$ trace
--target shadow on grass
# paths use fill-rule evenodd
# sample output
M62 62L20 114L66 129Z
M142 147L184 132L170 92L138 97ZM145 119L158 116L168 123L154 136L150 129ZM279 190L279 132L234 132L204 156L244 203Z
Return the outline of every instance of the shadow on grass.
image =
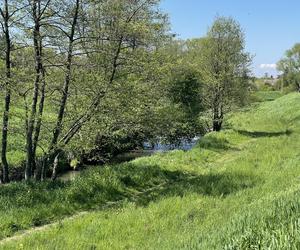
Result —
M157 165L139 165L132 163L126 163L104 168L86 170L77 178L73 181L65 182L55 181L57 182L31 183L13 183L7 186L0 188L0 212L4 212L6 204L17 210L25 207L30 208L36 208L42 206L58 206L66 204L71 207L86 209L100 207L107 202L111 202L120 201L126 199L136 203L138 205L147 205L149 202L166 197L175 196L183 196L190 193L195 193L200 195L217 197L224 196L234 193L246 188L251 188L259 181L258 177L235 173L212 173L201 175L189 172L175 171L166 170Z
M232 173L219 173L200 175L178 171L163 170L157 166L147 166L145 167L137 167L141 170L144 169L145 173L148 173L142 177L148 179L149 187L145 188L145 186L140 184L139 180L135 179L134 175L126 175L121 178L120 179L123 184L135 191L140 190L140 192L135 195L129 195L127 198L138 205L145 206L150 202L173 196L185 196L183 195L194 193L205 196L220 197L226 197L226 196L247 188L253 188L260 180L256 177L242 174Z
M194 193L205 196L218 197L225 197L238 191L256 186L261 180L254 176L237 173L212 173L201 175L179 171L173 171L167 170L158 165L144 164L125 163L109 167L104 167L87 170L74 180L66 183L59 182L25 183L26 182L14 183L0 187L0 212L1 216L0 229L0 239L14 234L15 232L35 226L44 225L63 217L71 215L79 211L97 209L106 209L110 207L122 206L125 201L130 201L134 203L138 206L146 206L151 202L155 202L164 198L175 196L182 196Z
M291 130L289 130L276 132L256 131L251 132L253 131L239 130L235 130L239 133L246 136L255 138L264 137L275 137L287 135L288 136L292 134L294 132Z
M223 138L219 138L212 136L206 136L201 139L197 145L197 147L210 150L217 151L234 150L238 150L238 149L232 146L227 139Z

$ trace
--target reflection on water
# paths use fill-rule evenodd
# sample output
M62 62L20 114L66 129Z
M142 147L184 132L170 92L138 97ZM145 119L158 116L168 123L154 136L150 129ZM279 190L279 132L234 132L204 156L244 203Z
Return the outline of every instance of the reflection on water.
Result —
M196 145L200 138L201 137L196 137L190 140L183 139L179 144L175 145L176 144L171 144L157 143L153 145L147 142L144 143L144 150L136 150L121 154L113 158L110 162L111 164L115 164L125 162L127 162L141 157L148 156L152 155L156 153L161 153L170 151L175 150L182 150L186 151L190 150ZM80 171L69 171L59 176L58 179L64 181L71 181L75 179L80 173Z
M183 150L187 151L193 148L196 144L200 137L196 137L190 140L184 139L183 139L177 144L155 143L157 144L151 145L151 143L147 142L144 143L144 148L147 152L147 150L151 150L154 152L164 152L174 150Z
M179 144L171 144L157 143L153 145L151 143L147 142L143 143L144 149L145 150L136 150L121 154L115 157L111 160L111 163L120 163L130 161L134 159L155 154L156 153L161 153L170 151L175 150L182 150L187 151L192 149L196 144L200 138L201 137L196 137L190 140L183 139Z

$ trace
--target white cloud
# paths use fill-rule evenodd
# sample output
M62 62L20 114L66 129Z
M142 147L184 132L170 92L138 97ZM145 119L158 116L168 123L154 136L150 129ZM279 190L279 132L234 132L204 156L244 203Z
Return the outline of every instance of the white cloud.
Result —
M276 69L276 64L261 64L260 67L262 69Z

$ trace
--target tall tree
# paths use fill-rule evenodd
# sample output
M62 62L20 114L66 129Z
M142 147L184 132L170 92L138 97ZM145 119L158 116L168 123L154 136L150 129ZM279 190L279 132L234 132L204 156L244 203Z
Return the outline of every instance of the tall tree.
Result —
M165 17L160 12L156 11L158 0L145 0L125 1L107 0L109 1L97 2L91 1L88 6L87 17L88 22L83 22L84 28L81 28L81 35L86 39L82 39L82 53L87 55L86 67L90 67L93 71L93 75L98 76L98 80L88 91L93 94L86 98L91 101L74 120L64 132L59 140L61 146L68 144L70 141L95 114L99 106L101 101L116 80L125 79L127 75L138 69L138 59L135 57L143 50L148 49L155 44L155 37L159 36L163 33L164 27L163 21Z
M29 11L30 15L30 19L32 23L32 39L34 52L35 64L35 78L33 86L33 91L30 110L26 124L26 158L25 179L28 180L32 177L33 172L36 166L36 148L37 146L43 112L44 104L45 80L45 73L43 63L43 41L44 37L41 32L41 27L47 23L46 17L48 16L47 10L50 4L51 0L44 1L40 0L34 0L30 2L30 7ZM39 110L37 110L39 99L40 96L40 101Z
M53 135L52 141L50 145L50 150L52 150L57 144L58 138L61 132L63 119L68 97L69 91L69 86L71 81L71 77L73 60L73 54L76 28L77 24L80 6L80 0L76 0L74 4L74 8L72 17L72 21L69 34L68 35L69 42L68 43L67 62L66 64L65 79L63 87L62 92L61 100L59 106L59 111L57 116L57 120Z
M247 90L247 75L249 71L249 65L251 61L251 57L245 51L245 42L244 35L239 24L231 18L222 17L218 17L208 32L207 37L202 42L201 64L200 69L203 81L205 84L205 92L204 96L208 107L211 111L212 117L213 130L217 131L221 130L225 114L232 109L233 106L241 102Z
M7 154L8 132L9 120L9 116L11 97L11 57L12 43L10 33L10 26L11 14L9 11L9 5L8 0L5 0L2 7L0 9L2 20L1 25L2 23L2 28L5 38L5 59L6 71L5 94L4 110L3 117L2 134L1 155L1 159L3 167L2 174L2 179L3 183L9 182L9 167L6 154Z
M65 76L64 83L62 87L61 96L56 120L56 124L53 130L53 134L51 142L48 151L48 155L53 153L55 156L56 162L58 161L59 153L57 150L57 142L62 130L63 121L67 104L69 94L69 90L72 79L72 69L74 57L74 45L76 41L80 40L80 36L78 34L78 30L77 25L80 13L79 13L82 7L81 0L75 0L72 2L64 3L70 8L65 12L66 14L61 23L53 26L56 31L58 27L61 32L67 39L66 62L64 68ZM54 164L53 168L53 172L52 179L56 179L56 170L57 164ZM69 20L69 22L66 21Z

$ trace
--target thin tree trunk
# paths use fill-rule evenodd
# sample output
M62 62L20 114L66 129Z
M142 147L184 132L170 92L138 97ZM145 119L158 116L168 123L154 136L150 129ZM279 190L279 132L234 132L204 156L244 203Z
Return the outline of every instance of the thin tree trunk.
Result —
M36 155L36 151L38 144L39 138L42 122L43 113L44 109L45 95L46 83L45 76L45 72L43 68L42 76L43 78L42 82L41 95L41 99L40 99L38 115L36 124L34 136L33 141L33 155ZM33 174L35 170L35 178L38 182L39 181L41 180L42 168L41 170L42 167L39 163L38 166L34 160L33 165Z
M222 127L222 122L218 120L214 120L213 125L213 131L217 132L221 131Z
M219 91L215 98L213 110L213 131L219 132L222 128L223 120L224 116L223 113L223 109L222 100L220 100L220 96Z
M9 116L11 97L10 81L11 77L11 41L9 29L9 21L8 0L4 0L4 13L1 9L1 14L4 20L4 30L6 46L6 73L5 96L5 100L3 117L2 134L1 156L2 166L3 164L2 175L2 179L3 183L5 183L9 182L9 165L7 159L7 150L8 136Z
M59 161L59 157L60 153L57 153L54 160L53 164L53 168L51 180L54 181L55 181L57 177L57 173Z
M49 152L54 151L56 150L58 139L61 133L63 120L66 106L69 92L69 87L71 80L72 71L73 53L74 39L75 33L78 17L80 4L80 0L76 0L75 10L72 23L71 30L69 38L69 45L67 57L66 73L65 78L60 104L59 112L58 112L56 125L53 133L53 137L49 148Z
M34 144L33 141L33 134L36 120L37 102L38 104L39 89L41 78L42 71L43 65L42 67L41 49L40 49L42 45L41 42L40 25L41 27L40 20L40 0L34 0L32 6L32 13L34 21L35 27L34 25L33 38L35 55L36 71L36 78L35 78L33 94L31 107L31 111L29 116L28 127L26 133L26 150L27 156L25 172L25 180L29 180L32 176L32 171L34 164L35 159L35 155L33 149Z
M87 122L92 118L95 110L99 105L102 97L105 95L105 91L100 91L96 96L94 101L90 106L87 112L76 120L72 125L71 127L63 137L61 141L62 141L63 145L67 145L71 140L84 125ZM112 65L112 69L111 74L108 80L108 86L112 85L112 84L115 79L116 74L118 65L118 61L121 51L123 39L122 35L119 39L116 52L113 58Z
M215 110L214 112L213 123L213 131L219 132L221 130L223 121L222 117L220 117L219 110Z

